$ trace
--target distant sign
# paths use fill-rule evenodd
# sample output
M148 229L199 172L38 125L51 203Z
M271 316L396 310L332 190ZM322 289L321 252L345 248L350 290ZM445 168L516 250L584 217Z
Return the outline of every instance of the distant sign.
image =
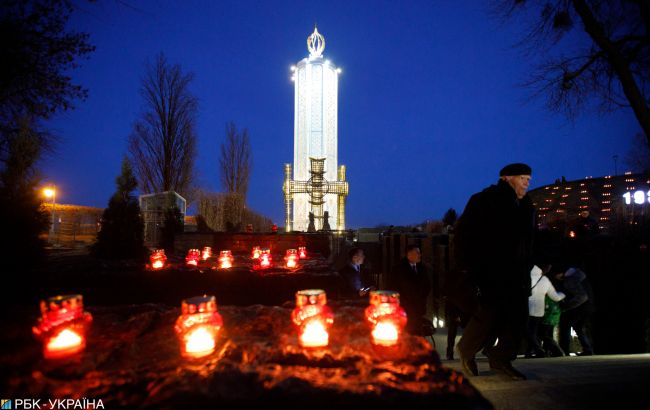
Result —
M623 196L625 200L625 203L629 205L633 203L638 204L650 203L650 191L644 192L646 191L638 190L634 192L626 192Z

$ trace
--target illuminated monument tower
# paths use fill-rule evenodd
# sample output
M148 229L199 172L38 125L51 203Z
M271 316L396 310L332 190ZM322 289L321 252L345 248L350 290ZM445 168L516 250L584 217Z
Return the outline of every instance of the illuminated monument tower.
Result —
M307 231L310 226L310 212L314 217L313 229L317 230L322 229L325 223L335 230L345 230L345 200L348 193L348 184L345 180L345 165L338 166L337 143L337 110L338 76L340 72L329 60L325 60L322 55L325 45L324 37L315 29L306 41L310 55L292 67L295 87L293 179L291 164L285 164L285 178L283 188L285 200L285 221L286 231ZM328 220L323 219L327 212Z

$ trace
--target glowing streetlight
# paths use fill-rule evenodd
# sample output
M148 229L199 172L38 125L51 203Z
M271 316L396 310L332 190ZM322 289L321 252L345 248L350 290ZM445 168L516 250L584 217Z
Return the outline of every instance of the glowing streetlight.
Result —
M43 191L44 196L48 198L54 198L56 193L54 188L47 187L49 188L45 188Z
M52 202L52 217L51 228L52 240L49 242L53 242L53 241L55 230L55 216L56 194L56 190L54 185L51 186L43 189L43 194L47 199L51 198Z

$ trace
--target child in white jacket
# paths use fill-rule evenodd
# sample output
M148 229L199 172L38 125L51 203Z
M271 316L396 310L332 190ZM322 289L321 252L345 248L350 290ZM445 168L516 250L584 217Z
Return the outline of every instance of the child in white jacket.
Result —
M528 344L526 351L526 357L545 357L546 355L537 336L539 325L544 315L545 303L546 294L554 301L558 302L565 298L565 294L556 291L552 283L544 274L550 270L550 266L544 266L544 270L536 265L531 269L531 296L529 296L529 315L526 335Z

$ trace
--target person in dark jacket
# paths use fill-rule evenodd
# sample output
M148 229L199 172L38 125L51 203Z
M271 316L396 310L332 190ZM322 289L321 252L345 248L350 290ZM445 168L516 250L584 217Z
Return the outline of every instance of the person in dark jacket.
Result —
M562 311L560 319L559 334L560 346L567 355L570 353L571 327L575 330L583 350L577 355L593 355L594 353L592 342L588 332L590 319L595 310L593 300L593 292L584 272L576 268L570 268L565 271L562 270L555 274L556 279L560 281L560 288L567 296L560 304Z
M347 297L355 298L367 296L367 292L375 288L369 282L363 273L362 266L365 260L365 254L362 248L354 247L348 252L348 262L344 267L339 270L339 275L344 279L342 296Z
M472 196L456 225L454 242L456 273L464 279L455 281L462 285L454 289L458 300L474 299L473 303L466 303L465 306L472 306L471 317L458 346L462 367L467 374L479 375L474 355L482 349L489 356L490 368L513 379L525 379L524 375L512 367L512 362L515 358L523 335L528 314L528 298L531 286L529 273L533 265L532 257L534 225L534 208L527 192L532 171L528 164L509 164L500 171L500 178L497 183ZM490 342L497 339L498 343L492 347Z
M399 292L400 296L400 302L407 314L407 330L411 333L425 335L425 333L432 332L433 325L431 321L425 318L427 310L427 300L432 287L429 278L429 272L425 265L421 263L421 253L419 247L415 245L409 245L406 249L406 257L401 260L392 270L389 278L388 289Z

